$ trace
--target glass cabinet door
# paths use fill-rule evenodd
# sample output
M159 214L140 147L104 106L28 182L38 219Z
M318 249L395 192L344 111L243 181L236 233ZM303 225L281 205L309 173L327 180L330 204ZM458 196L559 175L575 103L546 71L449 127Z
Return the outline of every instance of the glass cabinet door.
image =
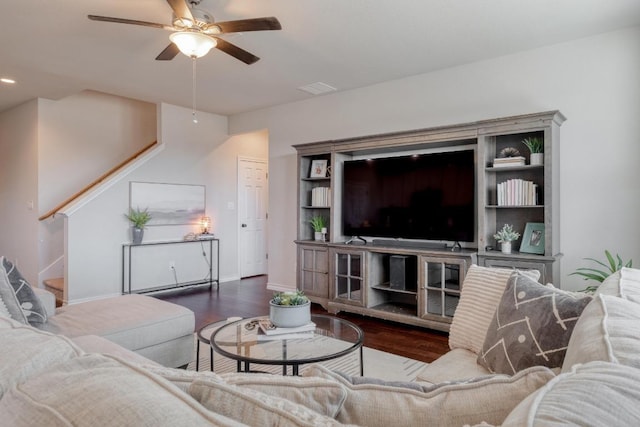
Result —
M356 302L360 304L364 304L363 274L364 270L364 253L360 252L334 252L334 298L349 302Z
M420 309L421 317L426 318L453 318L460 296L460 292L466 266L465 260L442 259L427 257L421 258L423 272L420 293Z

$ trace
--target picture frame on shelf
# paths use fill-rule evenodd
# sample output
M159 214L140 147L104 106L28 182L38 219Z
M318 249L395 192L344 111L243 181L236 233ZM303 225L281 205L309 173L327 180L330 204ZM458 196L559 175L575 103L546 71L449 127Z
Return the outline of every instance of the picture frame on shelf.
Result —
M309 178L325 178L327 175L327 171L328 161L325 159L318 159L316 160L312 160L311 165L310 173L309 174Z
M526 223L520 248L521 253L539 254L541 255L545 253L545 227L544 223Z

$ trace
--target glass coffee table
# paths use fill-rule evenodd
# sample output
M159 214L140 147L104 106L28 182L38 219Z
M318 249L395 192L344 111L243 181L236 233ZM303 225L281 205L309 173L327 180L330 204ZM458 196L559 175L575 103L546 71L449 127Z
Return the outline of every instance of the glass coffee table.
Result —
M261 319L268 319L268 316L258 317L239 320L220 327L211 335L210 342L211 347L216 353L237 361L237 372L251 372L250 364L275 365L281 365L283 369L283 375L287 375L288 366L291 366L292 375L298 375L300 365L325 361L338 358L358 350L361 376L363 375L363 332L358 326L348 321L327 315L312 315L311 320L316 324L316 328L312 336L306 335L300 338L280 338L268 340L259 340L258 335L260 328L256 322Z

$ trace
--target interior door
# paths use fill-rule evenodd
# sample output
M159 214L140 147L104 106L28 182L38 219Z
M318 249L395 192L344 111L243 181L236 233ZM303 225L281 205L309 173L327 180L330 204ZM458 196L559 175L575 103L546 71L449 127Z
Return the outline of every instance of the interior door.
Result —
M238 203L239 223L239 251L240 273L241 277L248 277L267 273L267 247L266 226L268 199L267 164L266 160L246 159L238 159L238 190L239 199Z

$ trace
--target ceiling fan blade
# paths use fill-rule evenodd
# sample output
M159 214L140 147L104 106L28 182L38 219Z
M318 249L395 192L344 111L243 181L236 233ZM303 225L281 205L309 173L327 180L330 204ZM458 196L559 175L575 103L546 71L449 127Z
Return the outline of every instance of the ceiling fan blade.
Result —
M154 59L159 60L171 60L180 52L178 46L173 43L171 43Z
M195 21L190 9L187 4L186 0L166 0L172 9L174 13L177 18L187 18L190 22L195 23Z
M223 39L215 37L217 43L216 48L224 52L249 65L257 62L260 58L241 48Z
M93 15L88 15L89 20L117 23L130 24L151 27L168 30L175 30L175 28L167 25L149 22L136 20L118 18L101 16Z
M282 28L277 18L273 17L265 17L261 18L257 18L222 22L215 22L212 26L220 27L221 33L228 33L252 31L275 30L279 30Z

